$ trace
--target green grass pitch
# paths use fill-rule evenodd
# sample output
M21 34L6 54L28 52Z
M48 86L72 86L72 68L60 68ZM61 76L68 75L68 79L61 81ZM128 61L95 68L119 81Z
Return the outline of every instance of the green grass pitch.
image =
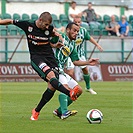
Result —
M80 98L69 107L70 110L74 109L78 110L78 114L74 116L70 116L67 120L61 120L58 118L53 116L52 111L59 106L58 100L58 96L59 92L57 91L54 96L51 100L42 110L39 117L39 121L30 121L31 111L37 104L40 99L42 94L46 88L46 82L39 82L35 83L31 82L27 82L23 83L0 83L0 133L133 133L133 113L132 109L133 103L133 94L132 96L133 82L90 82L93 89L97 91L98 95L92 95L84 90L85 86L84 82L79 82L83 89L83 93ZM89 110L94 108L98 108L97 109L101 110L104 116L102 124L89 124L86 118L86 115Z

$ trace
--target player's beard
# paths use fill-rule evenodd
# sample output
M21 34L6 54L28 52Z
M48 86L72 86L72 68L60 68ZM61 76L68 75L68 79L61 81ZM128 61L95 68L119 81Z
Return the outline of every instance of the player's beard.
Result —
M76 40L76 35L72 34L73 35L69 34L69 39L72 40Z

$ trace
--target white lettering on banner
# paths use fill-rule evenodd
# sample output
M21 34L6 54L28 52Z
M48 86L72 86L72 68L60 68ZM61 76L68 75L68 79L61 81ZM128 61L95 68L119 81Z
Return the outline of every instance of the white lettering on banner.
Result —
M23 74L36 74L36 73L32 68L31 66L18 66L19 70L20 68L20 73Z
M2 82L6 81L4 82L20 82L35 81L43 81L37 74L30 64L0 64L0 83L2 80Z
M124 65L122 66L123 65L119 66L114 65L116 66L108 66L108 72L111 74L133 74L133 66Z
M13 74L11 75L15 74L18 74L18 72L15 66L0 66L0 73L5 75L6 74Z
M29 74L36 74L35 70L31 68L33 67L29 66L27 68Z
M36 71L35 73L34 68L33 70L31 66L0 66L0 74L3 75L19 75L17 74L25 75L29 75L36 74Z
M24 74L24 67L26 66L21 66L17 67L20 68L21 74Z

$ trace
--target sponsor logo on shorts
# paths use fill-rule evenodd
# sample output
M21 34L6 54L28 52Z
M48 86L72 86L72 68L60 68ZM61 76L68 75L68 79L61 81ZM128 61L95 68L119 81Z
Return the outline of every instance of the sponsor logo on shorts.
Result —
M45 72L49 69L51 68L49 66L45 66L43 69L43 72Z
M39 66L40 69L42 69L46 66L48 65L45 63L41 63Z

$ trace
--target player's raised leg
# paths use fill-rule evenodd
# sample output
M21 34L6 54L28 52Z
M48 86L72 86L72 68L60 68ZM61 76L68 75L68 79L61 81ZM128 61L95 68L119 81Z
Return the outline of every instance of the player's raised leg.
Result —
M78 88L77 90L75 89L71 90L66 88L60 83L56 77L58 77L58 73L55 72L51 70L51 68L45 63L40 64L42 65L37 65L37 61L38 63L37 59L34 63L32 60L32 66L34 69L40 76L43 79L48 82L48 87L46 91L44 92L40 101L36 108L32 110L32 115L30 119L33 120L38 120L38 117L41 110L47 102L49 102L52 97L53 97L55 90L58 90L62 92L63 93L64 93L70 97L71 97L72 100L76 100L77 98Z

